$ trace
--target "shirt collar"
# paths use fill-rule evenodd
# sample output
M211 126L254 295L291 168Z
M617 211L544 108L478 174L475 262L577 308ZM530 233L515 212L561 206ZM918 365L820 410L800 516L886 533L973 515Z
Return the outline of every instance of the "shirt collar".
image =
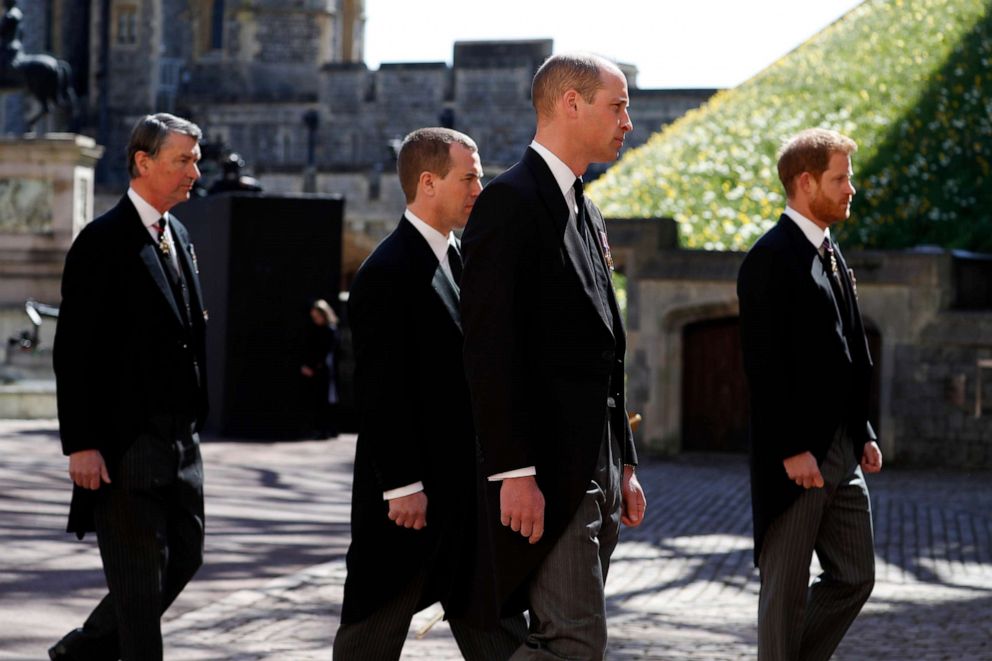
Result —
M829 228L825 229L821 228L812 221L794 209L787 205L783 213L789 217L799 228L818 251L821 248L824 238L830 238Z
M447 248L449 243L453 243L454 238L452 232L447 236L443 235L437 230L418 217L407 207L404 216L424 238L427 242L432 251L436 256L439 262L443 261L447 255Z
M166 215L160 213L150 204L141 197L133 188L129 187L127 191L127 195L134 205L144 226L149 229L158 222L158 220Z
M529 146L540 155L547 164L560 188L563 196L567 197L569 190L572 188L577 177L567 165L557 156L547 148L535 140Z

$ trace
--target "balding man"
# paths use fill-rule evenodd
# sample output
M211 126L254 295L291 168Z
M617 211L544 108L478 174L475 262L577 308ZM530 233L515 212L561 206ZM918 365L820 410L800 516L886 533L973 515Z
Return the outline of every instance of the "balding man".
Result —
M532 97L537 116L536 136L520 162L495 179L480 195L463 238L462 318L465 335L465 362L487 488L487 509L480 524L483 542L476 575L475 615L491 625L504 616L530 609L529 635L512 659L604 658L607 640L604 588L611 554L617 543L620 523L639 525L646 503L634 473L636 454L624 404L624 328L611 280L612 268L604 221L597 207L584 198L581 177L591 163L615 160L632 125L627 111L628 93L625 77L613 63L591 55L555 55L542 64L533 81Z

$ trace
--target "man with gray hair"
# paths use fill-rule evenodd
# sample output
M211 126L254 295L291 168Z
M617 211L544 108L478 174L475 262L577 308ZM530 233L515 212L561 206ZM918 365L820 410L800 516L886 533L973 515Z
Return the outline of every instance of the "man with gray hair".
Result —
M74 486L67 530L80 536L95 530L109 591L80 629L74 629L48 651L51 660L154 660L163 658L160 617L202 564L204 533L203 480L198 434L207 413L204 347L206 313L200 291L197 260L186 230L168 210L187 199L199 173L201 131L195 124L166 113L144 116L134 127L127 150L130 187L116 206L81 230L67 254L62 280L62 299L54 346L60 436Z
M591 163L615 161L632 126L627 110L628 94L625 76L612 62L590 55L554 55L541 66L533 80L532 97L537 116L536 136L520 162L493 180L481 194L464 234L465 266L462 282L462 318L465 331L465 361L486 483L486 509L482 515L472 617L484 625L494 625L499 617L530 610L529 633L512 659L603 659L608 645L604 586L621 525L639 526L647 504L635 474L636 454L624 401L625 330L611 281L612 265L604 220L597 207L584 197L581 177Z
M858 146L849 138L829 129L808 129L791 138L781 151L777 169L789 202L778 222L752 247L739 270L738 285L743 360L750 393L751 488L755 543L754 558L761 577L758 620L758 658L763 661L827 661L871 593L874 582L874 556L870 501L864 474L881 470L882 456L868 418L872 365L853 275L831 235L831 227L848 219L853 194L851 155ZM810 584L810 566L814 549L824 571Z

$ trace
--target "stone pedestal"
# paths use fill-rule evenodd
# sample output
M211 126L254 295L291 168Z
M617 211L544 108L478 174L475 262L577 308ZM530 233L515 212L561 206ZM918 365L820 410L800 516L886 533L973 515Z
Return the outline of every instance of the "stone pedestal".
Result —
M22 306L25 299L30 298L57 305L59 301L59 283L65 254L77 233L93 217L94 167L104 151L92 138L80 135L55 133L36 137L0 137L0 306Z

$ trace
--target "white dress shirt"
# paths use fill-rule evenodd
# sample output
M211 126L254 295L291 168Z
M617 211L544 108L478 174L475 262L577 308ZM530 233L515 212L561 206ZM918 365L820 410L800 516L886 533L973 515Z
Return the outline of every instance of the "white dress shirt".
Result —
M140 196L134 189L129 187L127 195L135 207L143 224L158 247L159 241L159 234L156 225L161 218L168 216L168 212L162 214ZM171 229L171 223L166 223L165 239L169 247L168 258L178 274L180 268L176 252L176 248Z
M791 207L787 206L783 213L789 217L800 229L817 250L820 253L824 238L830 238L829 228L821 228L812 221Z
M570 220L574 221L577 215L577 203L575 198L574 183L577 178L568 165L546 147L534 140L529 146L540 155L549 167L561 190L563 196L568 204L570 215Z
M444 272L448 277L452 284L455 284L448 257L448 245L455 246L455 237L453 231L445 236L414 214L410 209L406 209L404 216L424 238L437 258ZM455 285L456 291L458 291L457 285Z

